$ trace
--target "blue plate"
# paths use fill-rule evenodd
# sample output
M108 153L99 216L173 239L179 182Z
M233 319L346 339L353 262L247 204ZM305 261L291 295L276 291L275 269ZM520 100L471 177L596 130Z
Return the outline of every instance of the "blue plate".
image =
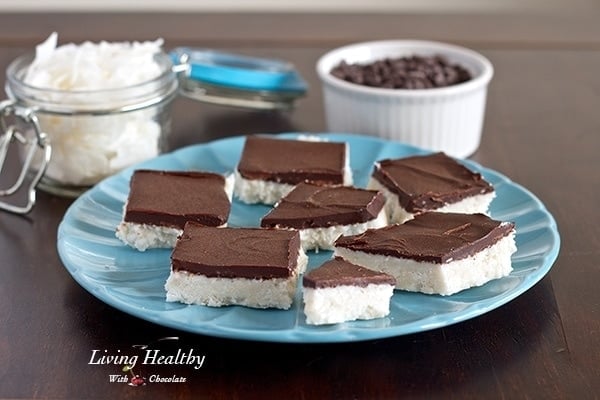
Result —
M465 165L481 173L496 188L497 196L491 206L491 216L496 219L516 222L517 251L512 258L514 271L507 277L446 297L396 291L391 302L391 313L385 318L323 326L306 325L299 289L293 307L288 310L259 310L236 306L217 308L165 302L164 284L169 273L170 250L158 249L139 252L122 244L114 235L128 194L128 185L133 167L103 181L76 200L66 213L58 229L58 253L68 271L78 283L103 302L132 315L161 325L211 336L260 341L309 343L318 342L347 342L389 337L424 331L449 325L481 315L510 301L537 283L550 269L558 254L560 239L554 219L541 202L529 191L500 174L465 159ZM244 142L244 137L235 137L189 147L156 158L135 167L177 170L205 170L223 173L232 171L236 165ZM332 141L346 141L350 144L351 162L356 186L365 186L375 160L392 157L396 158L428 152L410 146L370 137L340 134L321 134ZM268 211L268 206L248 205L233 201L229 226L258 226L260 218ZM309 253L309 268L315 267L330 257L332 252ZM296 134L286 134L282 137L294 137Z

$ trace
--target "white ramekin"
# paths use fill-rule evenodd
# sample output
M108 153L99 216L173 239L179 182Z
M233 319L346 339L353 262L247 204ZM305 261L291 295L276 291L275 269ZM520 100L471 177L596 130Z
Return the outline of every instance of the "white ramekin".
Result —
M438 42L415 40L388 40L353 44L330 51L318 60L316 68L323 85L324 101L328 130L334 132L367 134L402 142L436 151L443 151L451 156L462 158L471 155L479 147L484 118L487 87L493 75L493 65L481 54L466 48ZM473 78L466 82L448 87L424 89L393 89L369 87L348 82L332 76L329 72L343 60L350 64L355 63L364 64L390 57L399 57L412 55L441 55L469 70Z

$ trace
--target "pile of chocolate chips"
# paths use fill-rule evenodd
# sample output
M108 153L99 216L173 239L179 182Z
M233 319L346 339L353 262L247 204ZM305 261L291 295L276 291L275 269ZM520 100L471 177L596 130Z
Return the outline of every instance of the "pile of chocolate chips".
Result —
M417 89L436 88L459 84L472 78L470 72L460 65L451 63L442 55L424 56L413 55L415 56L382 59L368 64L349 64L343 61L331 70L331 74L340 79L357 84L374 87L400 89Z

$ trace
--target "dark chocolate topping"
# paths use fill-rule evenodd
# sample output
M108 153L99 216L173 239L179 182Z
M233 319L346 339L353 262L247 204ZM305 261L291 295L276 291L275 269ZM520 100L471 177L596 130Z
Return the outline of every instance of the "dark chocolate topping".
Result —
M496 221L482 214L437 213L430 212L421 214L401 225L393 225L379 229L368 230L360 235L340 237L335 243L336 247L346 248L350 250L395 257L442 264L455 260L466 258L494 244L514 230L514 223Z
M322 184L343 184L346 150L345 143L304 141L299 140L276 139L263 136L248 136L237 168L242 177L253 180L263 180L291 184L295 184L306 181Z
M211 277L262 279L285 278L292 276L296 268L300 249L300 237L297 231L263 229L253 228L224 228L206 227L193 222L188 222L185 226L184 232L178 240L171 256L172 270L186 271Z
M319 267L305 274L303 278L303 286L310 288L322 288L342 286L356 286L365 287L371 284L385 284L395 286L396 282L394 277L385 273L371 270L351 263L339 257L337 257L326 262Z
M398 195L400 203L406 210L412 213L417 213L436 209L450 203L454 203L471 196L493 192L493 187L478 173L473 172L453 159L442 153L436 153L425 156L416 156L399 159L388 159L377 162L373 173L373 177L392 192Z
M195 221L208 226L219 226L227 222L230 211L230 202L225 191L225 178L219 174L203 172L186 172L143 170L136 170L133 175L130 182L130 191L125 211L124 220L128 222L173 227L182 229L187 221Z
M261 221L261 227L283 227L300 229L318 227L327 227L337 225L345 225L366 222L376 218L384 205L385 199L382 193L374 191L344 186L321 186L305 183L299 184L274 207Z

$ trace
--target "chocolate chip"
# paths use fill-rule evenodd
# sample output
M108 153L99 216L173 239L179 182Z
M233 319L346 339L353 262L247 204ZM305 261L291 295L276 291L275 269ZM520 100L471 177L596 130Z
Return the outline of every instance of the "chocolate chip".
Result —
M470 72L460 65L451 63L442 55L425 56L413 55L408 57L388 58L365 64L352 64L342 61L331 70L331 74L340 79L356 84L374 87L402 89L420 89L444 87L461 83L472 79Z

